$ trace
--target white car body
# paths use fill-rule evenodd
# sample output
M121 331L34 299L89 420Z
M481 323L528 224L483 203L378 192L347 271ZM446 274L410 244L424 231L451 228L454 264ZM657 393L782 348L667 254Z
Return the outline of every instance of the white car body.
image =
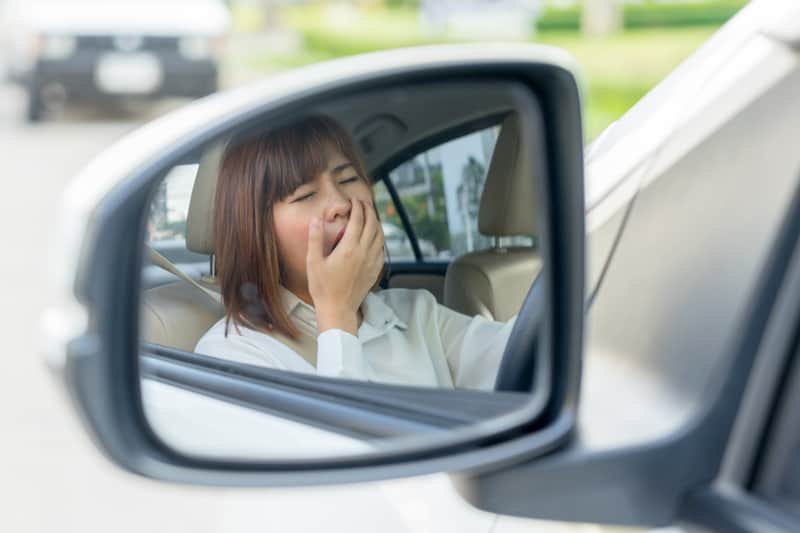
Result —
M221 0L167 0L163 1L147 0L139 2L132 0L78 0L69 2L54 0L7 0L0 8L0 52L7 69L16 73L23 72L31 67L36 37L42 35L96 35L101 34L124 35L178 35L202 37L220 37L226 35L230 28L230 13Z
M5 78L24 87L28 98L27 121L38 122L44 118L48 110L60 107L67 101L82 101L94 104L126 98L201 97L219 90L219 69L230 24L230 13L222 0L168 0L163 2L123 0L62 2L50 0L9 1L0 11L0 64Z
M0 518L0 529L7 531L199 531L440 531L509 533L513 531L601 531L600 526L563 525L493 516L470 507L457 496L445 475L348 486L282 489L238 489L173 485L130 476L102 458L80 427L73 410L39 360L28 360L12 378L26 381L39 406L34 412L23 412L15 405L2 439L11 447L3 459L5 485L4 501L10 503ZM598 245L591 240L593 230L615 222L615 217L637 190L658 177L660 169L669 166L756 95L767 91L774 81L799 66L800 57L767 36L771 32L788 31L800 36L800 13L796 2L756 1L613 126L587 152L587 222L590 278L600 274L592 270L591 258ZM46 316L46 348L51 366L59 364L61 340L72 337L85 319L78 304L70 299L65 271L74 272L78 265L61 265L58 298L54 304L61 312ZM100 181L75 182L69 195L72 217L64 231L64 246L80 241L88 213L83 209L124 177L111 175ZM586 346L581 416L596 416L618 399L603 397L592 389L593 375L610 370L594 364L590 343ZM598 430L592 440L614 439ZM325 446L324 436L317 435L319 446ZM28 354L6 354L13 358Z

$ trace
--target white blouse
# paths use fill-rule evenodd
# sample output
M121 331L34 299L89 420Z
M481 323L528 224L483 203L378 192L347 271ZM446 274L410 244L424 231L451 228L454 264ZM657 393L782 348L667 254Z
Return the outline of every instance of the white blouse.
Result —
M289 317L301 332L317 337L317 368L281 341L259 331L231 324L225 337L225 318L212 326L197 343L195 352L229 360L290 371L314 373L325 376L399 384L445 388L493 389L500 360L517 316L505 323L492 321L480 316L468 317L439 304L431 293L422 289L390 289L369 293L362 304L363 319L356 336L339 329L330 329L318 335L314 308L301 300L285 288L281 288L283 302Z

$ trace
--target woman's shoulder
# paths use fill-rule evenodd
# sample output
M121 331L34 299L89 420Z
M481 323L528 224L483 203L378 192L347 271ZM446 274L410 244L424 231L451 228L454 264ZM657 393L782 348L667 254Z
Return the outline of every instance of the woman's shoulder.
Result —
M226 339L225 331L226 327L226 319L223 317L211 326L198 340L194 351L202 353L200 349L202 346L223 341Z
M307 371L306 366L296 360L298 356L280 342L265 334L227 320L223 318L210 327L197 343L194 352L202 354L243 363L259 365L290 370Z
M201 336L196 345L195 351L201 353L212 347L217 347L222 344L223 345L251 344L253 338L257 332L243 326L235 324L232 320L230 321L223 317L215 323Z

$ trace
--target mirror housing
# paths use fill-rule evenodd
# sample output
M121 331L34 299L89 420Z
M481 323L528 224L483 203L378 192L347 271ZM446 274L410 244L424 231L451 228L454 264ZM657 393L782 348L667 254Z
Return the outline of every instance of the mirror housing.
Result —
M318 484L373 480L435 472L488 469L545 454L571 440L580 378L584 301L584 231L583 148L579 90L569 58L556 49L527 45L449 45L371 54L326 63L271 78L265 82L213 96L161 118L131 134L94 160L71 187L66 200L64 251L69 273L59 284L63 304L49 313L46 322L50 343L49 363L58 371L101 450L121 467L151 477L183 482L232 485ZM203 460L182 455L164 446L148 425L141 405L138 361L138 323L141 241L149 196L161 170L237 127L247 127L272 114L286 113L334 95L393 84L483 79L508 81L517 89L524 140L540 136L546 152L546 175L543 182L546 273L532 291L542 296L528 299L526 312L540 315L542 326L517 342L520 355L542 340L550 353L545 375L550 392L538 412L523 423L489 423L450 442L374 457L286 464Z

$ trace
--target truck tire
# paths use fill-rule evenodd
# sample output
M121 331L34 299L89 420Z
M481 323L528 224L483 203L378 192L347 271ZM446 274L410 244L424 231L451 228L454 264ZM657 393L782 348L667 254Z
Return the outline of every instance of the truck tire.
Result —
M28 85L27 92L27 98L28 96L25 119L29 123L36 123L42 121L44 117L45 108L39 84L33 82Z

